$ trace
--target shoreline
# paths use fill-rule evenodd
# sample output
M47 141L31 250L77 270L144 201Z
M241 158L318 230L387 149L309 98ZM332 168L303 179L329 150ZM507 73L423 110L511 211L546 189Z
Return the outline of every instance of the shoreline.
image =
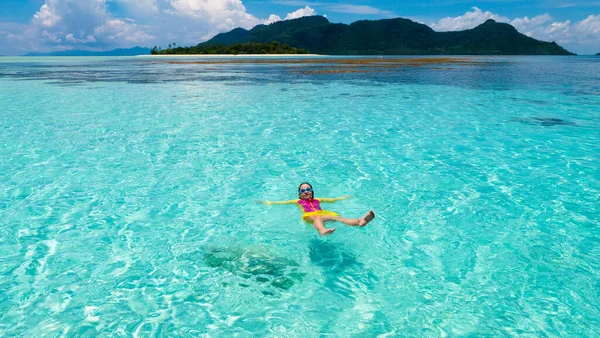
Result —
M307 57L326 56L330 55L314 54L169 54L155 55L149 54L151 55L137 55L139 56L162 57L207 57L211 58L220 57L287 57Z

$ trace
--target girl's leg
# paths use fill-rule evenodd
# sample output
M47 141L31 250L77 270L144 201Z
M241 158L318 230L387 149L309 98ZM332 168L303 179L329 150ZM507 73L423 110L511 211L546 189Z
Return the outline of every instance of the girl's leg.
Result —
M333 220L339 221L347 225L354 226L364 226L374 219L375 215L373 211L371 210L361 218L354 218L354 219L339 217L331 217L325 216L323 217L324 221Z
M332 220L335 220L343 223L347 225L354 226L358 226L360 222L360 219L356 218L349 218L337 217L333 217Z
M325 228L324 224L324 220L319 216L314 216L316 217L312 217L312 219L313 225L320 235L328 235L334 232L337 229L333 228L329 229Z

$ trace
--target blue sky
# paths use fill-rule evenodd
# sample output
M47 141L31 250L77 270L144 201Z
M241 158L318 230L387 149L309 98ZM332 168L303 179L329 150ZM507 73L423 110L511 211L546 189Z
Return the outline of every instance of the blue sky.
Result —
M458 0L446 1L408 0L404 1L366 0L335 1L331 0L302 1L298 0L0 0L0 55L19 55L31 51L49 51L73 49L104 50L137 46L164 46L175 41L179 45L193 45L206 40L218 33L241 27L249 29L258 24L310 15L324 15L332 22L350 23L362 19L372 20L396 17L402 17L426 24L438 31L449 31L473 28L487 19L510 23L521 32L537 39L556 42L569 50L579 54L594 54L600 51L600 1L576 0L548 1L494 0L474 1Z

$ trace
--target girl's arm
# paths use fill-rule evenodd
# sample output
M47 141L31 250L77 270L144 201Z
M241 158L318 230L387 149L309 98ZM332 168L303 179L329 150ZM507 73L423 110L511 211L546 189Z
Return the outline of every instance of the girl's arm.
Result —
M347 196L344 196L336 198L318 198L318 199L320 202L331 203L341 200L342 200L352 197L349 195L345 195Z
M275 205L291 204L295 204L299 201L296 199L295 200L281 201L261 201L261 203L268 205L277 204Z

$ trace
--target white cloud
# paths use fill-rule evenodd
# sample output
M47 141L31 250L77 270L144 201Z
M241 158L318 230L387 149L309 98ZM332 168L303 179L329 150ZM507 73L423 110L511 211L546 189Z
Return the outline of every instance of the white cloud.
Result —
M133 24L118 19L108 20L101 26L97 27L94 31L94 37L104 40L117 42L117 44L124 44L126 45L150 43L154 37L140 30L136 24Z
M556 7L559 8L568 8L578 6L575 4L560 4Z
M18 32L23 31L29 27L28 25L10 22L0 22L0 35L5 35Z
M53 8L48 6L48 4L44 4L36 14L34 14L34 20L42 26L47 27L51 27L57 24L62 18L55 13Z
M62 39L60 38L58 34L49 32L45 30L41 33L43 37L54 43L58 44L62 43Z
M554 22L548 27L542 27L541 31L542 30L549 34L553 34L559 32L564 32L568 30L570 26L570 20L568 20L564 22Z
M600 45L600 15L589 15L586 19L573 23L569 20L562 22L554 22L548 25L541 25L532 30L532 37L547 41L554 41L561 45L570 46L578 46L588 47L584 52L593 53L597 52Z
M294 19L306 16L313 16L317 14L317 12L312 8L308 6L304 6L306 7L297 10L291 13L288 13L284 20L287 20Z
M180 27L185 27L185 31L181 31L178 35L180 42L197 44L202 41L210 38L219 33L228 31L238 27L249 29L258 24L263 23L269 20L262 20L246 12L246 9L240 0L168 0L168 5L162 12L168 15L160 21L166 23L166 29L180 30ZM271 20L276 20L278 16L271 16Z
M590 15L585 19L576 23L574 26L574 30L581 35L582 38L586 39L591 37L594 41L598 42L598 38L600 37L600 15Z
M317 11L313 9L308 6L304 7L306 8L301 8L293 12L287 14L285 18L283 20L287 20L294 19L306 16L312 16L317 14ZM273 23L278 21L282 21L281 17L277 15L273 14L271 14L268 19L264 20L260 20L262 24L268 24Z
M32 49L32 44L30 43L30 39L23 39L25 38L34 36L34 30L31 25L9 22L0 22L0 54L9 55L22 54Z
M97 41L96 40L93 36L89 35L87 37L83 38L77 38L71 33L70 33L65 36L65 41L66 41L73 44L79 43L83 44L90 43L94 43Z
M481 24L487 20L492 19L499 22L508 22L509 19L492 13L488 11L484 12L476 7L472 7L473 11L469 12L457 17L447 17L440 20L436 23L432 23L430 27L437 31L453 31L469 29L473 28Z
M268 19L262 21L263 24L269 24L274 22L281 21L281 17L277 16L279 15L271 14Z
M0 49L23 52L30 51L49 51L71 49L111 49L121 47L164 45L174 41L181 45L195 44L211 38L215 35L239 27L249 29L260 23L266 24L283 20L279 15L272 14L264 20L248 13L241 0L46 0L32 16L31 24L25 29L3 29L8 25L0 23ZM315 10L308 5L286 15L284 20L317 14ZM108 10L109 1L129 17L115 17Z
M271 0L268 2L281 5L292 6L324 6L328 3L311 1L296 0Z
M238 27L249 29L259 24L268 24L282 20L280 16L272 14L266 19L260 19L248 13L241 0L169 0L169 7L163 10L163 12L170 15L179 17L177 21L178 26L187 26L187 32L182 33L178 38L183 38L183 43L197 43L211 38L217 34L222 32L226 32ZM315 15L317 12L308 6L287 14L285 20L306 16Z
M33 24L44 29L51 29L54 31L64 30L70 28L74 28L78 30L89 30L105 21L108 16L106 9L106 0L87 0L83 1L77 0L46 0L45 4L41 6L39 11L33 17Z
M37 50L57 50L73 48L109 48L131 46L132 44L147 43L154 39L152 35L144 31L149 27L138 26L132 19L113 19L107 9L107 0L47 0L33 16L29 32L19 34L21 39L29 41L32 49ZM121 3L133 6L150 6L150 11L156 10L151 6L156 4L155 0L116 0Z
M126 8L129 14L137 16L154 16L159 14L159 5L157 0L112 0Z
M371 6L363 5L358 5L342 4L340 5L336 5L328 6L327 9L334 12L351 14L368 15L377 15L392 16L396 16L392 12L379 9Z
M170 0L171 9L165 10L169 13L175 14L180 16L184 16L209 20L212 24L228 26L235 23L240 23L242 27L246 27L250 25L256 25L260 20L247 13L245 7L240 0Z
M461 16L444 18L435 23L429 24L435 31L453 31L473 28L484 22L488 19L494 19L495 21L508 23L515 27L519 32L536 39L544 41L554 41L569 50L578 53L596 53L599 45L600 47L600 15L590 15L583 20L573 23L569 20L561 22L553 22L552 17L548 14L542 14L531 18L526 17L511 19L498 15L488 11L484 12L477 7L473 7L473 11L467 12Z
M530 19L527 16L523 18L516 18L509 23L516 28L520 32L526 35L531 36L535 33L533 32L540 26L553 19L550 15L546 14L542 14L534 17Z

